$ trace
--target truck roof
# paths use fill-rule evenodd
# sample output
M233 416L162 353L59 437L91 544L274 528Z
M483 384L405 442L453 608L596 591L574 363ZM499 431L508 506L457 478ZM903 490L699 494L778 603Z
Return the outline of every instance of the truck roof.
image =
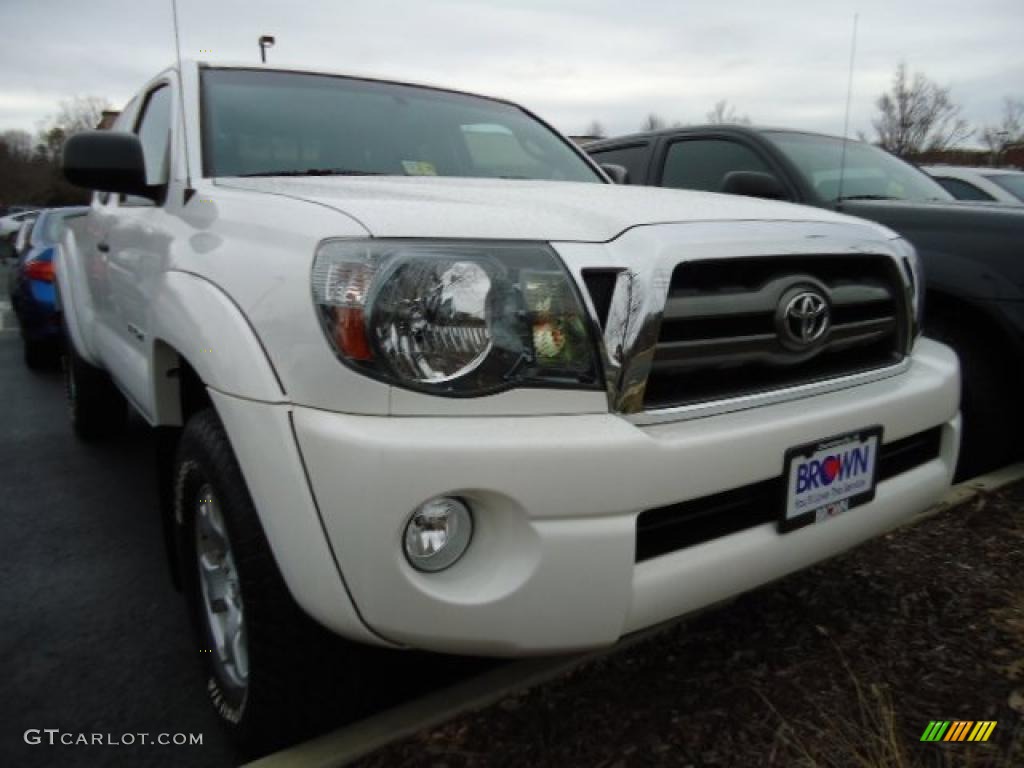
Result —
M401 79L373 73L317 68L305 66L271 65L258 62L226 61L213 61L193 59L182 59L180 66L217 69L231 69L323 75L415 87L464 95L507 104L522 108L519 104L510 100L463 89L455 88L434 83L401 78ZM178 70L177 63L165 68L164 72Z
M611 137L587 143L587 152L606 146L619 144L625 141L652 139L662 136L677 135L681 133L715 131L728 134L759 134L769 132L782 132L807 135L842 140L842 137L819 132L775 126L767 126L726 123L720 124L705 124L681 126L627 134ZM847 141L861 143L858 139L850 138Z

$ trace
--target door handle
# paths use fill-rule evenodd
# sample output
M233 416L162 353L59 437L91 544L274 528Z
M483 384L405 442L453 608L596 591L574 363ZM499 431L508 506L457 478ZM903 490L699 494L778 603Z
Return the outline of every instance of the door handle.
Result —
M107 253L110 251L110 247L107 243L101 242L97 244L97 249L102 253Z

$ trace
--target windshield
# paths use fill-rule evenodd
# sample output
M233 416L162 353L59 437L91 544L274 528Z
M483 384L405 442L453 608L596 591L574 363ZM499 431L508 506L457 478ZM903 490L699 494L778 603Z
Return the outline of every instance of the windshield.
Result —
M478 97L425 88L326 75L248 70L205 69L202 74L204 161L206 176L300 175L364 175L441 176L559 180L601 182L601 178L562 138L515 106Z
M857 141L846 142L846 158L841 191L840 186L840 167L842 163L843 139L824 136L776 131L767 131L764 135L778 147L797 167L825 201L836 202L841 195L843 200L858 199L890 199L920 202L931 201L950 201L954 199L946 190L923 172L877 147Z
M1024 174L1015 174L1006 173L1002 174L987 174L986 178L998 185L1018 199L1024 201Z

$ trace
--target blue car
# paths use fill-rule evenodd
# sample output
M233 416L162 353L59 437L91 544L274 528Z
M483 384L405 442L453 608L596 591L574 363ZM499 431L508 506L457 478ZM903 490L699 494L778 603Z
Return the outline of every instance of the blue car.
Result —
M24 354L26 365L34 370L50 365L58 359L62 339L60 316L55 304L55 284L54 267L55 245L59 242L65 223L72 218L84 215L88 208L80 206L49 209L40 213L17 256L17 262L9 277L9 287L12 306L18 320L24 345Z

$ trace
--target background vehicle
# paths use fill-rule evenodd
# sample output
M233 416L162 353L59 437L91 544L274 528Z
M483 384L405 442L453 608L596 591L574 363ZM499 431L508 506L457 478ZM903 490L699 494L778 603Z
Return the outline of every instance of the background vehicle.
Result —
M28 249L31 236L38 213L34 211L31 216L22 220L12 238L12 256L19 259Z
M704 190L791 201L831 209L879 222L898 232L917 247L927 281L925 333L951 344L960 356L964 375L962 408L965 422L959 477L991 469L1021 454L1022 406L1019 395L1024 376L1024 212L999 206L972 206L958 202L927 174L874 146L854 141L845 142L846 168L841 171L845 143L839 138L795 131L734 126L697 126L621 137L588 144L585 149L601 162L627 167L629 184Z
M1006 169L958 166L936 165L921 167L958 200L980 202L996 202L1008 205L1024 206L1024 172Z
M25 363L31 368L39 368L57 360L62 341L60 315L55 304L55 282L53 257L67 220L84 215L86 207L51 208L43 211L31 225L31 231L26 230L25 242L16 263L12 265L8 277L8 289L13 309L18 321L23 342Z
M56 270L68 335L66 369L72 427L86 441L109 436L123 420L127 401L158 431L164 524L174 571L189 603L212 702L226 727L247 749L266 749L355 704L364 645L503 657L595 648L837 553L908 518L940 498L950 483L959 437L957 360L949 348L919 337L920 281L914 248L883 226L805 207L613 185L580 150L520 106L452 90L325 73L189 63L158 75L123 111L114 130L77 134L64 145L64 173L74 184L99 190L87 215L66 227Z
M34 218L38 214L38 210L30 210L11 213L1 218L0 219L0 236L9 235L17 232L24 221Z

